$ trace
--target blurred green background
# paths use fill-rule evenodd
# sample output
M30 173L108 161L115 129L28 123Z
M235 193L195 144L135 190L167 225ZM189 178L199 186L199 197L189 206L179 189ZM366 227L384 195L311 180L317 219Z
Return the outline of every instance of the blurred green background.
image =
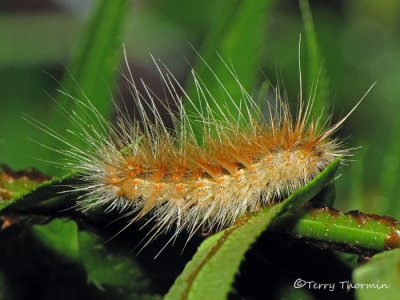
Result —
M400 219L400 206L398 202L400 171L399 155L400 151L400 122L398 117L400 86L400 32L400 1L314 1L310 3L322 61L325 66L329 99L328 113L333 111L333 120L337 120L351 109L373 83L378 82L361 105L353 114L337 134L350 147L357 147L349 164L341 169L342 176L337 180L338 193L336 207L345 210L357 209L367 212L391 215ZM22 112L46 124L50 121L54 104L51 99L59 97L56 91L72 52L93 5L92 1L43 0L2 0L0 4L0 161L16 169L35 167L45 172L52 172L48 163L42 160L46 150L28 139L41 141L44 134L22 119ZM155 0L151 1L133 1L128 16L123 38L132 70L137 78L142 77L154 91L160 90L160 80L149 53L162 60L183 84L196 57L191 45L196 49L202 49L206 43L211 24L221 13L228 11L224 8L239 1L214 1ZM266 77L274 83L279 78L287 90L290 101L296 103L299 91L298 56L299 33L303 33L302 52L303 73L305 90L311 84L308 67L307 45L301 12L297 1L270 1L259 44L261 58L257 65L257 78L248 91L255 95ZM123 90L124 83L121 78L117 88ZM252 60L250 56L241 57L239 52L239 56L243 61Z
M0 5L0 161L17 170L34 167L50 175L61 174L46 160L57 161L61 159L33 141L54 147L52 139L23 119L23 114L32 117L64 134L68 126L65 117L55 114L56 103L60 102L69 112L74 102L61 94L59 89L81 99L80 86L100 110L111 118L114 114L110 113L112 94L117 103L121 98L132 104L123 75L124 70L121 49L124 44L135 81L142 78L161 99L165 93L150 54L164 63L192 96L195 92L189 75L191 66L195 67L210 90L218 92L219 86L200 61L196 49L218 74L232 94L240 94L231 77L226 77L226 69L215 54L217 50L226 61L234 66L242 83L254 97L273 98L272 88L263 94L266 78L275 85L279 82L284 86L294 111L299 96L298 45L301 33L301 58L304 94L309 96L311 85L319 79L316 103L317 110L323 106L334 122L351 110L373 83L378 82L336 135L355 153L341 169L337 182L337 196L335 207L345 211L358 209L364 212L389 215L400 219L399 191L400 167L400 121L396 114L400 108L399 94L400 66L400 1L310 1L311 18L305 0L296 1L252 0L187 1L183 0L97 0L1 0ZM23 221L1 232L0 251L2 256L0 276L0 299L72 299L76 296L92 299L109 299L120 293L119 299L130 299L161 299L194 252L201 239L195 237L182 254L184 236L174 249L167 247L157 262L153 258L168 237L149 247L137 258L130 252L123 255L102 241L86 223L55 219L46 225L25 226ZM288 247L275 240L253 256L280 253L284 262L307 262L301 268L302 277L309 270L350 279L351 273L342 274L343 268L325 252L305 247ZM257 264L253 266L251 256L246 256L250 276L241 278L238 282L245 291L255 281L264 295L263 288L271 289L283 276L269 265ZM145 233L136 228L129 228L135 232L124 232L118 238L124 249L135 246ZM101 235L109 238L122 227L101 228ZM285 284L283 291L292 291ZM116 287L114 291L107 290L109 286ZM355 296L346 292L348 298ZM36 224L42 220L32 220Z

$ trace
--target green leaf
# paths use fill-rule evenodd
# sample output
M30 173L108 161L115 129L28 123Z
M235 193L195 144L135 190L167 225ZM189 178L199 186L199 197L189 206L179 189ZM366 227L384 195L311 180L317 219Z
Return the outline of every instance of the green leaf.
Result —
M2 170L0 173L0 211L15 202L19 199L29 194L36 189L49 184L50 177L32 168L15 171L3 164L0 168Z
M17 173L10 170L8 172L4 171L0 172L0 208L6 205L7 202L14 198L17 198L31 190L40 185L40 181L35 179L30 176L29 170L21 171Z
M200 56L193 67L205 87L212 94L215 101L208 101L208 105L217 112L215 118L223 118L222 113L233 112L238 113L234 105L222 88L224 87L238 107L243 99L243 93L235 79L226 67L232 62L234 71L245 89L254 88L256 77L259 72L261 54L263 53L263 38L267 22L267 13L270 0L236 1L224 0L215 3L214 15L208 34L199 54ZM193 103L186 103L187 112L191 113L205 105L202 98L198 94L195 83L190 80L186 90ZM217 105L221 107L222 112L217 109ZM235 121L239 115L233 115ZM245 121L242 117L241 121Z
M183 272L177 279L165 298L168 299L226 299L241 262L245 254L260 235L261 233L265 231L273 219L285 212L301 205L315 196L331 181L339 165L339 160L334 162L305 186L295 191L285 200L274 206L265 208L259 212L239 220L235 225L206 239L200 246L197 252L193 258L186 266Z
M130 0L117 0L111 1L103 0L97 1L96 6L74 50L67 74L65 74L62 84L62 90L73 97L82 98L83 93L103 115L109 116L112 108L110 99L111 99L117 72L117 68L121 55L124 26L128 15ZM65 97L60 97L59 101L65 104Z
M353 286L355 289L356 298L359 300L393 299L398 299L399 295L400 277L400 250L396 249L375 255L369 262L355 269L353 273Z
M61 83L60 92L57 103L64 115L57 112L53 114L50 121L46 125L63 137L72 126L76 126L74 130L80 132L81 128L68 119L68 114L74 113L73 118L97 128L101 128L101 125L93 114L75 99L82 101L95 110L105 118L110 119L113 108L112 103L113 92L116 86L115 82L122 51L124 29L130 6L130 0L116 0L112 1L103 0L97 1L96 6L74 50L71 61ZM55 148L65 146L49 136L48 141L44 142L45 145ZM67 142L81 146L82 142L76 135L69 135ZM57 159L54 152L48 152L49 157L53 160ZM60 170L53 169L53 173L57 174Z
M78 226L73 220L54 219L53 221L47 224L43 225L33 225L33 231L37 238L44 244L49 248L60 254L65 257L74 260L79 260L78 230Z
M324 60L319 47L311 10L308 0L301 0L299 2L303 20L307 43L308 57L308 88L307 92L310 96L315 92L313 104L312 115L317 119L322 113L326 116L329 93L329 81L327 72L324 65ZM314 86L318 81L318 87ZM323 116L321 119L326 120Z
M117 288L118 293L126 296L130 296L125 299L159 299L160 296L151 292L151 283L135 260L133 255L129 253L122 253L116 249L112 249L106 245L104 241L93 233L82 230L79 234L80 254L90 282L94 284L100 289Z
M64 206L63 200L67 197L59 193L69 187L67 186L77 181L76 180L73 175L65 175L67 176L56 177L52 179L30 187L19 193L10 199L0 202L0 212L4 212L6 209L12 211L26 211L38 209L45 207L55 209L54 214L59 212L58 205Z

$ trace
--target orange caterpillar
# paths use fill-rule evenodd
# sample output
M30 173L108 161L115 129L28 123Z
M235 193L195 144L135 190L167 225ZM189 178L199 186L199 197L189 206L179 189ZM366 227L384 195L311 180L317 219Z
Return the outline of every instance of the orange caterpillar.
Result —
M151 230L152 238L165 231L175 227L175 236L184 230L192 234L203 228L214 231L230 226L244 214L258 210L262 206L278 201L296 189L303 186L334 160L349 153L339 141L330 137L355 108L339 122L324 131L317 120L309 118L311 105L304 106L301 97L297 115L293 117L286 102L282 100L278 90L274 106L269 104L269 115L265 117L250 96L243 88L232 70L228 68L242 92L243 99L236 103L221 83L221 89L225 91L228 101L236 108L236 112L228 112L217 103L193 70L192 76L203 105L189 116L182 104L182 100L192 102L167 68L156 64L166 88L178 107L178 112L167 109L174 124L174 133L167 129L155 107L155 102L159 101L143 82L146 95L140 94L129 70L127 78L135 101L141 114L142 124L131 121L126 114L119 112L117 125L113 125L102 117L89 101L85 102L77 100L88 113L88 119L82 119L72 113L71 117L80 130L73 133L85 141L85 146L77 147L63 140L71 148L59 150L70 159L66 166L79 174L82 184L74 187L74 191L84 192L78 203L85 209L106 205L108 210L116 209L125 214L134 216L131 222L148 215L156 223L156 227ZM198 141L193 126L201 127L202 141ZM145 112L146 107L151 109L155 120L151 123ZM239 121L231 115L239 115L244 122Z

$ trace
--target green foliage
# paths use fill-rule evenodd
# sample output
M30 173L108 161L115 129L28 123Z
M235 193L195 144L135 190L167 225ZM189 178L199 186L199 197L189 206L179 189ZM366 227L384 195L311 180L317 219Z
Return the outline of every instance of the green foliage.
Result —
M313 95L313 108L312 115L315 119L322 115L322 120L324 120L328 114L329 102L328 103L329 91L329 81L326 69L325 68L322 54L319 46L314 23L308 0L300 0L299 3L303 19L305 34L307 42L308 62L308 75L307 77L308 81L307 90L305 95Z
M13 199L17 199L39 186L40 184L39 182L30 177L25 175L23 176L18 176L18 174L13 174L10 172L4 171L0 171L0 200L1 198L0 206L0 210L5 207L13 201Z
M67 221L60 219L55 219L48 224L42 225L34 225L33 229L36 236L43 244L52 249L56 252L68 258L73 260L77 260L79 256L78 229L77 224L73 221Z
M108 249L102 240L94 234L86 231L79 232L79 244L80 256L82 260L88 276L88 280L102 290L104 290L108 287L112 287L125 297L136 299L160 299L160 296L155 294L151 295L150 290L150 281L148 280L138 264L135 260L127 255L112 249Z
M263 51L263 42L264 29L267 23L270 0L240 1L225 0L216 2L210 27L199 53L194 69L209 93L213 96L215 102L209 101L210 108L215 111L217 120L230 112L237 112L235 106L240 107L243 100L243 93L236 80L235 76L240 79L240 83L247 90L254 88L258 72L257 68L260 64ZM200 111L204 107L203 98L199 96L194 82L190 81L187 86L187 93L194 103L186 102L186 108L189 113L193 112L195 108ZM236 120L246 121L243 116L231 116ZM234 76L228 71L227 66L234 72ZM228 91L229 97L224 90ZM245 113L244 107L242 113Z
M129 0L117 0L115 1L98 1L94 10L75 48L70 62L61 85L61 91L67 94L72 98L82 99L84 97L88 99L97 109L100 113L106 117L110 117L113 109L111 100L115 85L116 77L118 69L118 64L121 58L121 48L123 41L123 36L124 28L130 7ZM77 108L76 102L72 101L67 97L61 95L58 101L67 110ZM58 116L54 123L58 121Z
M312 116L317 116L335 106L334 120L350 109L372 82L378 80L378 85L346 123L339 136L353 136L345 142L351 147L363 145L363 150L355 150L356 158L343 171L343 175L336 183L338 191L335 205L343 210L360 209L375 213L389 213L395 217L400 217L399 191L400 165L398 157L400 128L396 113L399 107L397 85L399 78L398 4L389 1L376 6L361 1L343 3L337 7L333 4L328 8L313 2L311 8L308 0L299 0L299 7L283 2L265 0L245 1L235 0L190 2L179 0L141 4L134 8L134 19L128 0L97 1L88 21L82 30L59 89L74 98L89 100L108 119L113 113L111 98L115 97L122 44L126 41L129 60L147 75L151 71L141 59L150 51L166 59L166 66L173 65L182 79L181 67L170 53L184 51L182 45L189 41L200 52L195 57L194 68L216 100L210 107L223 106L224 112L231 111L232 105L210 69L214 72L237 104L241 102L242 92L224 64L231 67L246 90L262 103L271 97L275 71L279 80L284 79L288 98L293 103L298 97L298 35L303 30L301 51L308 55L302 60L305 100L314 92L312 85L318 80ZM325 266L334 256L353 271L353 284L380 283L390 285L388 289L358 288L345 294L348 299L396 298L399 284L399 251L395 250L376 255L368 262L360 266L351 254L351 262L342 254L326 257L323 251L305 247L303 251L289 252L297 237L320 247L345 246L367 258L375 253L399 244L398 223L388 218L354 213L333 215L327 210L294 210L298 205L312 198L333 176L337 163L326 170L311 183L276 206L265 208L256 214L247 216L236 225L206 239L195 254L191 252L184 258L179 254L183 247L150 261L128 253L138 244L143 233L135 229L117 245L104 241L111 236L96 212L82 212L71 208L76 204L76 196L63 194L67 186L80 180L71 175L46 181L29 178L0 179L0 216L3 228L0 233L0 299L21 299L28 298L53 299L57 297L92 299L158 299L172 287L167 295L168 299L225 299L229 293L243 296L243 281L252 287L264 284L268 292L276 287L275 299L320 299L333 297L310 290L293 288L294 279L285 277L287 273L304 275L318 282L320 277L307 272L316 265L319 272L331 280L344 280L338 264L326 271ZM42 15L36 19L2 14L0 18L0 39L4 41L0 57L0 160L17 169L33 166L56 173L46 162L34 160L32 156L51 161L53 156L33 143L26 141L25 137L42 140L30 125L20 120L20 113L24 112L63 134L69 125L45 105L47 97L43 91L53 93L55 82L43 70L57 76L59 60L63 58L80 27L78 21L62 17ZM264 240L271 235L274 244L283 245L284 260L277 260L267 251L259 252L258 243ZM331 185L312 200L322 206L333 206L334 189ZM300 262L308 252L317 253L300 272L284 263L294 257ZM81 113L72 100L64 94L50 95L68 111ZM201 105L193 82L188 81L187 90L197 108ZM251 280L246 282L246 268L257 257ZM269 76L258 93L258 77L263 71ZM276 234L290 239L290 246L273 239ZM259 268L273 274L265 285ZM146 255L154 256L159 249L145 249ZM265 290L246 298L264 298ZM163 265L163 257L169 263L156 270L155 265ZM124 35L126 24L134 30ZM68 281L72 288L62 285ZM189 111L195 108L186 103ZM93 121L83 114L85 121ZM45 145L54 146L49 140Z
M359 285L359 288L356 288L357 299L361 300L382 299L398 299L398 292L397 288L400 284L400 272L398 267L400 263L400 252L397 248L396 250L389 251L375 255L369 262L355 269L353 273L353 278L354 282L353 285Z
M34 181L30 181L28 186L23 183L22 188L18 181L14 181L13 184L8 186L9 190L14 194L12 198L4 200L0 202L0 211L4 210L7 208L19 210L28 209L43 204L44 201L46 207L53 208L57 208L57 205L63 202L65 197L59 194L60 190L65 190L65 185L71 184L74 180L71 174L61 177L56 177L50 180L42 182L40 184ZM51 204L47 204L48 200Z
M115 87L115 82L117 77L118 65L121 59L124 27L130 6L129 0L117 0L115 1L98 1L94 10L72 54L70 63L66 70L64 77L61 83L59 96L57 98L57 104L67 114L72 111L80 118L84 121L100 128L95 119L87 115L73 99L78 99L86 103L92 103L102 116L110 118L114 108L112 104L113 94ZM72 125L72 122L60 122L60 112L56 110L48 124L49 128L58 132L67 133L67 129ZM82 142L74 136L70 136L70 141L78 144ZM49 138L46 144L56 147L54 139ZM54 152L50 152L48 156L54 160ZM58 170L51 170L54 173Z

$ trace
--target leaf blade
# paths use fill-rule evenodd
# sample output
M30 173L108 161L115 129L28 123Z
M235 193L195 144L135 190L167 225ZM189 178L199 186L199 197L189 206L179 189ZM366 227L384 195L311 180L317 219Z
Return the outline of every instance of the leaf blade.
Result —
M315 119L322 115L322 120L326 119L327 113L326 111L328 103L329 91L329 80L326 68L324 64L324 61L318 41L312 14L311 12L310 5L308 0L300 0L299 2L307 41L308 59L308 93L312 96L313 102L312 115ZM318 84L318 89L315 85L316 81Z
M245 122L246 110L241 105L244 100L241 85L248 90L254 87L260 64L263 47L263 36L266 25L268 8L272 0L258 0L256 1L236 1L233 5L232 1L220 2L216 8L216 13L211 28L195 63L194 69L201 80L203 86L210 94L207 100L209 106L215 113L214 117L221 120L225 115L241 122ZM186 89L191 101L185 104L189 115L197 110L201 110L203 99L198 96L198 91L195 82L192 80L187 83ZM234 72L234 76L229 72L228 67ZM240 86L236 81L240 77ZM229 91L229 97L227 94L224 90Z
M117 67L121 54L124 25L127 15L129 4L129 0L117 0L115 1L100 1L95 9L85 29L74 50L67 74L65 74L62 84L63 91L74 97L81 96L80 90L102 114L106 116L110 114L110 99L117 72ZM61 95L59 99L62 103L66 101L65 96Z
M353 286L359 285L355 289L356 299L361 300L388 299L398 299L398 286L400 286L400 274L398 266L400 265L400 249L388 251L376 255L367 263L355 269L353 273ZM364 286L369 284L371 287Z

